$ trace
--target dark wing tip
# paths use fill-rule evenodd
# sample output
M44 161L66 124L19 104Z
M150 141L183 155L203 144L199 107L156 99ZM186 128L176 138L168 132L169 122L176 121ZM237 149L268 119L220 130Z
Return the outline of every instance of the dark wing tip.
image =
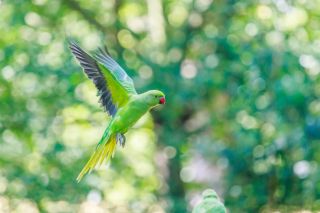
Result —
M79 46L75 40L75 39L71 37L67 37L66 39L70 49L73 45L73 47L78 47L79 49Z
M75 42L71 40L70 42L69 40L69 47L74 56L75 56L84 70L85 73L87 74L88 78L92 80L98 90L98 94L100 97L100 101L106 111L112 116L114 116L117 110L112 100L110 92L107 87L107 83L96 62L90 55L80 48L80 46Z

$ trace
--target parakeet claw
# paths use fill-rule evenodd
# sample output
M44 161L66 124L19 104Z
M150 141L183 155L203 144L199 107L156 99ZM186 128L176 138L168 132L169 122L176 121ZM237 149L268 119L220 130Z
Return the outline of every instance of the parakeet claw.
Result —
M116 138L118 144L119 142L120 146L124 147L125 146L126 138L123 134L119 133L117 133Z

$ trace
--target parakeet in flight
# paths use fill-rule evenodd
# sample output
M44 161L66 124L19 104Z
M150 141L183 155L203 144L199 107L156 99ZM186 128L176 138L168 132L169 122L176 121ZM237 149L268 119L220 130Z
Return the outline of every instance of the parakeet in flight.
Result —
M152 90L139 94L135 91L133 80L129 77L125 71L110 55L107 49L99 49L95 55L91 56L82 49L74 42L69 42L69 47L76 58L79 62L89 79L91 79L97 88L101 103L107 113L111 116L111 120L108 125L94 152L80 173L77 178L78 183L82 179L85 174L92 171L96 166L101 165L104 159L109 160L114 153L116 148L116 144L123 146L125 145L125 138L124 134L147 112L152 108L160 104L165 104L166 101L164 93L158 90Z

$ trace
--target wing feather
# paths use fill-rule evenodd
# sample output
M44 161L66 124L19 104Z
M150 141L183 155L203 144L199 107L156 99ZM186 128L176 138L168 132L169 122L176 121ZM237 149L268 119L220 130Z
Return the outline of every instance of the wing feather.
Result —
M72 52L78 60L83 68L88 77L93 81L96 86L98 90L98 94L100 97L100 101L108 113L112 116L116 115L117 109L121 107L127 103L131 95L137 94L136 89L135 91L133 80L129 77L125 71L110 55L106 47L105 46L105 50L101 49L100 48L93 58L83 50L74 42L70 42L70 48Z
M69 46L70 48L75 57L77 58L83 68L85 73L87 74L88 78L92 80L98 90L98 95L100 98L99 102L100 102L109 115L113 116L117 113L116 104L113 102L111 92L108 88L108 84L95 59L93 58L83 50L75 43L70 41Z
M121 85L126 91L129 94L137 94L137 93L134 86L133 80L129 77L125 71L107 52L102 49L99 49L95 56L95 57L99 63L105 67Z

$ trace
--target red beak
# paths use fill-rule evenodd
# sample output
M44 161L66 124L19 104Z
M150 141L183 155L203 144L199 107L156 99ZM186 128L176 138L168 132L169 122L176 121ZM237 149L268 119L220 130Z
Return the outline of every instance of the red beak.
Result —
M165 104L166 101L164 97L161 97L159 100L159 104Z

